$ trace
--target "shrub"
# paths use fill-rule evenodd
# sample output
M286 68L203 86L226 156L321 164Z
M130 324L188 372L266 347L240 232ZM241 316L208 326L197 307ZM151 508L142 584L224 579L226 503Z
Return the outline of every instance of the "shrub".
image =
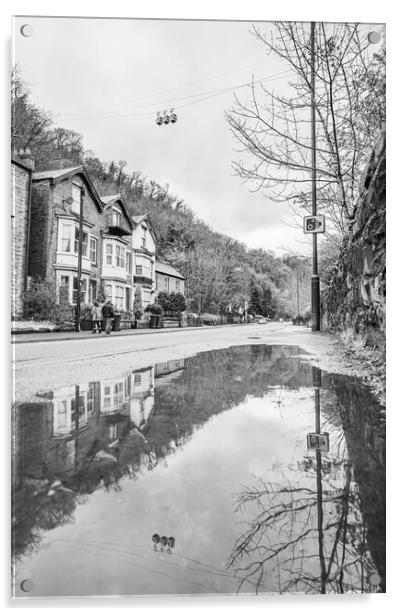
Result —
M59 318L59 307L56 301L56 288L54 282L44 279L35 279L24 293L24 314L26 318L37 320L46 320L57 321Z
M143 313L143 308L142 297L141 288L137 285L134 292L133 309L134 316L136 320L140 319Z
M145 312L149 312L154 315L158 315L162 316L163 314L163 309L161 305L157 304L150 304L145 308Z
M204 324L209 325L216 325L220 323L220 316L213 314L208 313L204 313L200 316Z

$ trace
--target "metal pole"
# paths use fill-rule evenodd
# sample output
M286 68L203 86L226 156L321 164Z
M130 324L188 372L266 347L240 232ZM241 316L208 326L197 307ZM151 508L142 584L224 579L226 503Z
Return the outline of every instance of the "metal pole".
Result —
M316 134L315 111L315 22L311 22L311 131L312 153L312 215L316 216L317 212L316 173ZM312 326L312 331L320 331L320 283L318 275L317 252L317 234L313 232L313 268L311 282L311 304Z
M300 325L300 316L299 297L299 273L298 266L296 266L296 272L297 290L297 324Z
M84 205L85 189L81 186L80 199L79 228L78 249L78 258L77 281L77 297L76 310L75 331L78 332L80 331L81 299L81 286L82 264L82 252L83 230L83 211Z

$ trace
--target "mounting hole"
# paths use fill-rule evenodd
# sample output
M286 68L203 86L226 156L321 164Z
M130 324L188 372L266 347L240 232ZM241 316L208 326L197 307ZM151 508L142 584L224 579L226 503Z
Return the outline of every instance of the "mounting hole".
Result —
M369 43L373 44L377 44L381 39L381 35L380 33L376 31L371 31L373 32L369 32L367 36Z
M29 592L33 589L34 585L31 579L27 578L28 579L24 579L20 584L20 587L23 592Z
M34 28L29 24L24 24L20 29L21 34L25 37L29 37L33 36L34 32Z

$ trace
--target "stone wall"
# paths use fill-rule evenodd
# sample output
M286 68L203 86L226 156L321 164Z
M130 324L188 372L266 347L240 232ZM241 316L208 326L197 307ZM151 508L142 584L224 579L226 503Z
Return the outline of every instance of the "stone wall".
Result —
M324 319L327 326L339 330L350 328L366 336L369 344L383 345L385 338L386 264L385 260L386 238L385 234L386 220L386 140L384 131L378 140L366 169L361 185L356 214L348 234L344 240L339 259L332 271L326 288L323 294L324 306Z
M11 313L12 317L21 317L23 312L23 294L26 288L27 272L27 253L29 237L29 202L30 196L31 174L32 170L31 165L28 161L19 161L13 159L11 164L12 178L12 262L11 289Z

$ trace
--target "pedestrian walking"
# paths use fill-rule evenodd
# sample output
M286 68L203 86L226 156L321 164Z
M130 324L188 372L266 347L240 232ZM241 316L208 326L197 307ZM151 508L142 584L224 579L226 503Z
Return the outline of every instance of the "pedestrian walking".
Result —
M99 306L98 302L95 301L92 307L91 308L91 314L93 325L93 332L91 332L95 334L97 333L101 333L102 312L102 308Z
M112 326L113 319L114 317L114 309L112 304L110 300L109 299L106 303L102 308L102 313L103 317L105 320L105 330L106 334L110 334Z

